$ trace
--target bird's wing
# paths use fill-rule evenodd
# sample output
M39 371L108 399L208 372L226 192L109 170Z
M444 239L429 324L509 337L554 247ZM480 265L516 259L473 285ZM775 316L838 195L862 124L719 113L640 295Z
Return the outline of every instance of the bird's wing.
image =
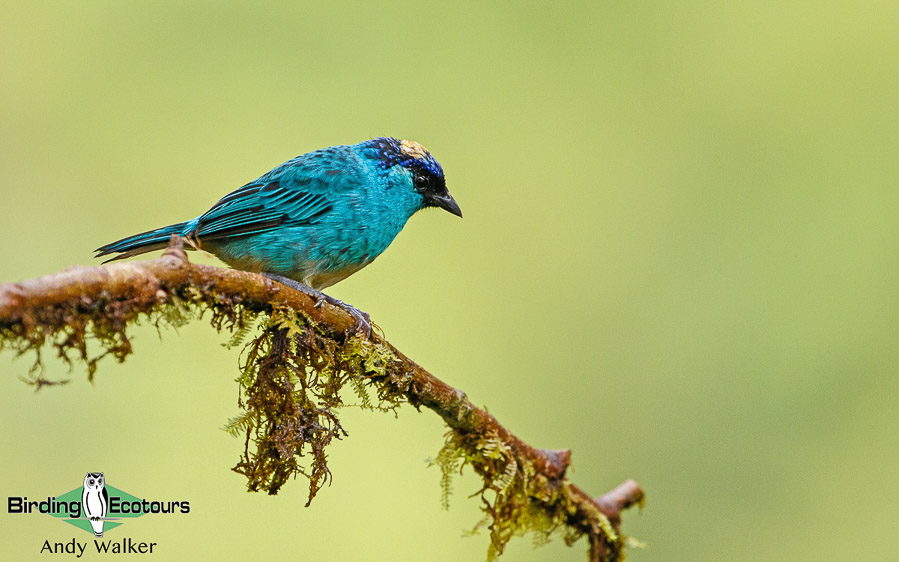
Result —
M254 181L225 196L208 211L201 216L193 233L197 238L205 239L247 235L267 231L285 224L298 226L314 224L333 209L333 201L344 193L360 186L364 180L360 173L353 173L358 165L351 154L332 150L339 147L333 147L330 152L318 151L300 156L282 165Z

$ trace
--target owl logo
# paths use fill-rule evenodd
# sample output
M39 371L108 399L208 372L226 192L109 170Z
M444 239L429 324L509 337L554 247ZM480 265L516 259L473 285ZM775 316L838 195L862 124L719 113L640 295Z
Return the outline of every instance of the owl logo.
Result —
M89 473L85 475L82 497L82 507L84 516L89 519L96 537L103 537L104 520L108 512L108 504L109 502L108 493L105 487L104 473Z

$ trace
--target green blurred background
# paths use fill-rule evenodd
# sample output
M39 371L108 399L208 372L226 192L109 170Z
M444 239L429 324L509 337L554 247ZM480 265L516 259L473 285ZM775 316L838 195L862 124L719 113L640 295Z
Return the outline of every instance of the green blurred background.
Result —
M465 219L431 211L416 216L378 262L331 290L333 294L366 310L399 348L495 414L506 426L535 446L573 449L572 480L597 495L632 476L648 493L646 509L624 514L624 530L647 544L631 560L899 560L899 348L899 220L899 4L843 1L756 3L371 3L5 2L0 17L0 281L22 280L93 261L90 250L119 237L198 215L222 195L292 156L317 148L388 135L420 141L442 162ZM85 471L105 471L109 484L142 497L190 500L189 516L144 518L127 524L127 537L158 542L156 559L483 560L488 538L460 536L480 518L472 475L458 479L450 511L440 510L439 472L425 463L441 446L443 427L434 414L404 408L398 417L349 409L342 414L349 436L330 451L334 482L305 510L306 482L293 481L276 497L246 493L244 479L230 471L243 445L219 429L236 412L238 351L220 347L225 339L200 322L158 338L152 328L134 330L135 353L125 364L103 363L93 386L76 369L68 386L35 393L19 380L32 360L0 355L3 493L41 498L80 486ZM4 515L0 545L6 559L37 558L43 541L71 540L71 528L47 517ZM534 548L519 538L508 547L507 560L585 560L585 543ZM67 376L66 369L48 357L47 376Z

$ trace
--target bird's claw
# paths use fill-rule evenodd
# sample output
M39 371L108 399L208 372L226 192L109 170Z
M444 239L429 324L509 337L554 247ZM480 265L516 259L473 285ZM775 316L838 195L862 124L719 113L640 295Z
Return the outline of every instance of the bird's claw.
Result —
M371 322L369 314L354 307L340 300L322 293L322 295L327 302L332 305L342 309L352 316L355 322L351 332L353 334L362 332L366 339L370 339L372 332Z
M353 331L355 333L362 331L366 339L370 339L372 334L372 329L370 317L367 313L350 306L351 310L348 310L355 320Z

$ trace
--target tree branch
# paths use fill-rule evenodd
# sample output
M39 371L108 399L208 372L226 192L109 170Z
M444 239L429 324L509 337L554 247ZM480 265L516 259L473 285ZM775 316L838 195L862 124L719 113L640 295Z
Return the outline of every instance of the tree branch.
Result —
M39 348L57 330L65 335L67 330L84 331L91 321L97 336L98 310L102 309L104 323L101 337L112 337L117 343L106 348L121 361L132 350L123 329L139 313L147 314L180 300L193 304L227 303L255 313L271 314L279 310L296 311L314 325L319 334L341 345L360 338L346 336L355 320L343 310L327 305L316 307L313 298L254 273L189 263L182 247L173 244L161 258L96 267L75 266L60 273L18 283L0 284L0 349L4 343L20 351ZM486 481L481 496L494 523L490 524L493 553L500 554L507 538L500 529L498 517L512 517L516 525L526 521L520 505L514 504L513 483L530 508L541 512L553 522L561 521L567 526L566 541L586 534L590 543L590 560L619 560L625 542L620 532L621 510L643 502L643 492L631 479L596 500L566 479L571 451L536 449L512 434L489 413L471 403L465 394L432 375L375 333L369 342L378 352L389 358L391 376L378 379L385 391L401 395L413 406L429 408L442 417L452 431L447 442L448 458L455 454L462 464L470 464ZM93 374L97 359L88 361L86 348L81 344L77 348ZM9 345L14 338L27 340L31 345ZM483 494L491 489L497 498L492 501ZM516 535L522 530L510 526Z

